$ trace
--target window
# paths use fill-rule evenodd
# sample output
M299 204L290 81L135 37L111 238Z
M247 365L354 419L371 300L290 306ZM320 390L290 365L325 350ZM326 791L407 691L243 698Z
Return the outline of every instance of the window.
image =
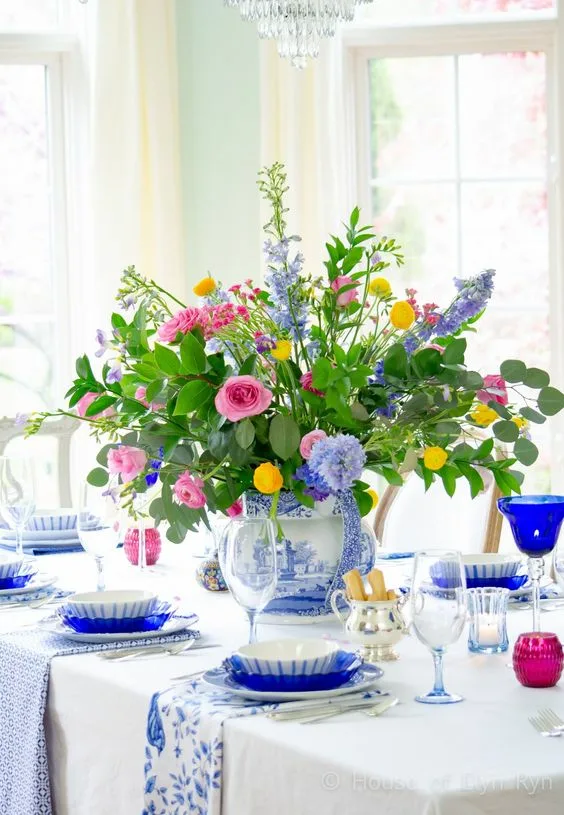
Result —
M549 0L377 0L345 34L350 48L355 97L354 136L357 146L358 194L379 233L396 235L405 248L406 265L394 279L395 292L414 285L420 302L448 303L453 293L452 277L473 275L485 268L496 268L496 291L476 337L469 336L468 362L485 373L496 373L502 360L518 356L531 365L550 370L557 385L564 361L554 318L562 295L556 256L558 242L557 123L556 11ZM546 425L531 428L542 454L524 483L527 491L555 489L562 460L561 423L558 417Z
M64 4L56 0L0 0L0 389L2 396L0 415L14 416L18 412L54 407L63 394L69 374L67 298L68 280L67 276L66 145L64 106L67 64L65 60L73 45L73 38L62 33Z

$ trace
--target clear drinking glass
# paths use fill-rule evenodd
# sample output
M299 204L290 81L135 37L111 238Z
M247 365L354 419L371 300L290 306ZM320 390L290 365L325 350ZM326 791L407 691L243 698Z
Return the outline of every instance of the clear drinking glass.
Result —
M468 590L467 595L469 611L470 624L468 646L470 651L481 653L500 653L508 650L507 619L507 610L509 594L509 589L498 587L481 587Z
M23 530L35 511L35 488L34 467L31 459L24 457L1 456L0 461L0 512L5 521L16 533L16 555L23 557Z
M460 552L441 550L431 550L418 553L415 558L413 578L411 590L411 626L418 639L429 648L433 657L435 669L435 680L433 689L427 694L416 697L416 701L433 704L444 704L462 701L462 697L447 692L444 687L443 678L443 657L448 647L459 639L465 625L467 613L466 594L466 580Z
M82 489L77 525L78 535L81 543L86 552L94 558L97 566L97 591L105 591L104 558L117 547L120 535L121 513L119 503L115 502L108 492L86 483Z
M237 603L246 611L250 622L249 643L256 642L256 616L274 596L277 582L276 530L275 523L267 519L254 519L240 517L231 520L226 526L222 536L219 548L219 559L222 572L229 589Z

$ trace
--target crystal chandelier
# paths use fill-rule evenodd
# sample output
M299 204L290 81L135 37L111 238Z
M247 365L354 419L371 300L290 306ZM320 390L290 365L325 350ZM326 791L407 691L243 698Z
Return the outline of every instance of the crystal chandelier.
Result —
M295 67L302 68L307 64L307 59L318 56L321 39L335 34L337 24L341 21L352 20L357 6L363 3L369 3L373 0L223 0L227 6L237 8L244 20L257 21L259 37L276 39L280 56L288 58Z

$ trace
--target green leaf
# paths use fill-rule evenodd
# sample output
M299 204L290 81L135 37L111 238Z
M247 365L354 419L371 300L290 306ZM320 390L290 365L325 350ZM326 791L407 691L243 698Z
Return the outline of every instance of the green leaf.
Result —
M255 438L255 429L252 422L247 418L237 424L235 432L235 435L237 442L242 449L247 449L252 445Z
M203 346L193 333L187 333L180 345L180 352L183 370L190 374L200 374L206 371L206 355Z
M541 369L537 368L528 368L525 376L522 381L524 385L533 389L540 389L549 385L550 381L550 377L548 373Z
M171 376L178 374L180 367L180 360L173 350L157 343L155 344L154 353L155 361L159 369L164 373Z
M90 471L87 477L87 482L91 485L97 487L103 487L108 483L109 479L109 473L105 469L101 468L95 468Z
M529 407L524 407L519 410L522 417L534 423L538 424L542 424L546 421L546 417L540 413Z
M325 358L319 358L314 364L312 372L313 377L312 380L313 387L323 391L328 385L332 370L332 366L329 360Z
M363 256L364 251L362 247L358 246L351 249L347 254L343 261L341 269L341 274L345 275L349 272L359 263Z
M361 516L364 517L372 510L373 499L367 492L360 488L356 484L353 488L353 494L355 499Z
M400 379L405 379L408 375L409 360L404 346L400 343L395 343L389 350L384 359L384 375L394 377Z
M108 454L111 449L115 449L117 445L113 444L107 444L99 450L96 456L96 461L104 467L108 466L107 465L107 460Z
M350 224L353 229L358 225L360 215L360 211L358 206L352 210L352 212L350 218Z
M90 404L85 412L85 417L93 417L102 412L116 403L117 399L116 397L106 395L102 395Z
M486 458L491 455L494 445L494 440L491 438L487 438L489 439L484 440L474 452L472 458L475 460L481 460Z
M538 459L539 452L535 444L534 444L529 440L525 438L520 438L514 443L513 453L520 463L526 466L530 466Z
M275 454L284 460L288 459L298 449L301 437L299 429L295 421L289 416L278 414L272 420L270 424L269 435L270 444Z
M237 442L234 433L230 439L228 453L232 464L239 466L243 466L247 464L250 458L248 450L241 447Z
M381 466L379 469L383 476L389 484L393 486L397 486L402 487L404 482L401 474L391 467Z
M152 365L145 363L137 363L131 366L133 370L141 376L144 380L151 381L155 379L159 372L157 368Z
M469 483L471 495L473 499L483 490L484 486L483 479L473 466L464 461L459 460L455 462L459 470Z
M442 480L445 490L450 497L454 495L456 488L456 469L452 466L444 465L438 473Z
M462 338L455 339L447 345L442 355L442 361L444 365L455 365L464 363L464 357L467 345L466 339Z
M211 432L208 437L208 449L216 460L222 461L227 455L232 434L231 431L225 432L217 430Z
M520 493L520 484L515 475L515 474L508 471L500 470L492 470L496 483L504 495L510 494L512 492Z
M303 505L313 509L315 505L315 501L311 496L304 493L306 486L304 482L297 480L293 484L293 492L296 497Z
M504 406L500 404L494 400L490 400L487 404L492 409L501 417L507 420L511 420L512 416L511 412Z
M95 383L96 381L87 355L84 355L76 360L76 371L79 378Z
M515 442L519 436L519 431L515 423L511 421L502 420L493 424L493 431L495 436L500 440L508 443Z
M159 497L153 500L150 505L149 509L149 513L151 517L155 520L155 525L158 526L161 521L165 519L166 515L165 514L163 500Z
M551 416L557 414L564 406L564 393L553 387L543 387L539 393L537 402L539 410L546 416Z
M173 415L185 415L198 409L210 401L213 395L213 390L209 383L201 380L193 380L184 385L178 395Z
M239 369L239 375L248 375L253 374L257 358L257 354L251 354L246 358L242 364Z
M438 350L431 348L427 348L416 352L411 359L411 365L417 375L421 378L425 378L434 376L440 372L442 355Z
M432 471L422 465L421 467L423 480L425 485L425 491L427 492L431 486L434 480L434 475Z
M523 382L524 378L526 377L527 371L526 365L520 360L507 360L501 363L500 370L501 375L507 382L512 383Z
M433 430L434 433L439 436L446 436L450 440L457 439L461 432L461 428L459 424L453 421L440 421L435 426Z
M478 372L472 371L466 371L462 373L460 378L461 384L466 390L476 391L482 388L484 383L482 376Z

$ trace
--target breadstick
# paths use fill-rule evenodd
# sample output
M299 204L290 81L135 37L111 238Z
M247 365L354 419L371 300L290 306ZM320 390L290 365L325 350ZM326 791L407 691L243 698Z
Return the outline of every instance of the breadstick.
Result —
M397 599L397 595L395 591L393 590L388 590L387 593L387 599L390 600L395 600Z
M354 600L366 600L366 596L362 577L357 569L353 569L342 576L346 587L348 598Z
M368 575L367 579L372 589L372 591L368 598L369 600L376 601L387 600L387 592L382 571L377 569L372 569Z

